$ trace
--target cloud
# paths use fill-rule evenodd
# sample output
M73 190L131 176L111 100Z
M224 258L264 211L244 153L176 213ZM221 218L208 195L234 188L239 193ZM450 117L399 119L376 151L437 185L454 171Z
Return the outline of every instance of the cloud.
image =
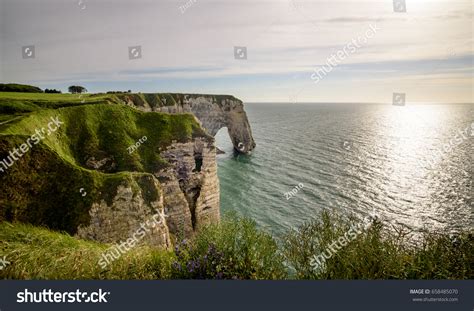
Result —
M46 0L5 0L1 2L0 31L1 42L0 75L2 82L33 82L54 87L73 80L90 83L88 89L105 91L111 88L125 87L128 81L136 90L151 91L157 87L196 88L199 92L240 90L251 98L257 97L262 86L279 85L279 89L292 83L306 83L307 75L319 64L324 64L330 55L364 32L370 23L376 23L382 28L367 44L345 60L331 77L331 81L347 82L345 78L370 80L370 76L387 77L408 75L419 78L439 59L452 74L462 76L461 67L470 68L468 60L460 61L455 59L473 56L472 39L472 4L468 1L410 1L408 14L394 14L391 1L370 0L364 1L343 0L296 1L296 7L290 5L289 1L221 1L199 0L182 15L178 7L186 1L162 1L140 0L135 1L85 0L86 8L82 10L75 1ZM21 58L21 46L36 45L36 59L27 61ZM233 46L247 46L249 58L244 61L234 59ZM129 61L128 46L142 46L143 59ZM266 96L273 98L279 94L277 89L268 87ZM473 97L470 89L460 89L460 94L466 98ZM372 91L368 82L364 89L370 98ZM448 57L448 49L452 50L457 57ZM324 93L325 84L320 84L318 91ZM287 78L298 74L297 80Z

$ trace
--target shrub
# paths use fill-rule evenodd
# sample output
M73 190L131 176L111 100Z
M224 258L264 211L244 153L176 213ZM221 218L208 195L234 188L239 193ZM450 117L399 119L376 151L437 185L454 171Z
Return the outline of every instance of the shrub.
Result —
M471 232L464 232L459 234L453 235L431 233L425 232L423 242L420 248L412 254L411 264L407 267L406 278L413 279L474 279L474 234Z
M45 89L44 93L52 93L61 94L62 92L60 90L52 89Z
M283 254L294 275L298 279L472 279L474 275L473 269L474 255L474 237L472 232L466 232L453 236L425 232L418 240L417 244L408 238L414 236L396 226L389 230L386 225L379 220L373 220L369 226L343 247L331 253L321 266L315 268L311 264L311 258L316 255L327 254L332 243L358 224L358 220L354 217L344 218L339 215L325 211L318 220L312 221L305 224L298 229L290 231L284 239Z
M175 246L176 261L172 264L173 278L190 279L213 279L281 279L287 276L286 268L283 263L283 258L279 252L277 244L273 238L268 234L258 230L255 222L247 218L240 218L232 214L228 214L219 225L211 225L202 229L192 241L182 241Z
M87 89L86 88L81 86L77 86L73 85L68 87L68 91L73 94L80 93L78 94L82 93L86 93L87 91Z

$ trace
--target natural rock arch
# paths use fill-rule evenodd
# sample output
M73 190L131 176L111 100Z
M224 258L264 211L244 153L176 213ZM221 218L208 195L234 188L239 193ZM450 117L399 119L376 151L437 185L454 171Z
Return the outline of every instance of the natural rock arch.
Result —
M232 97L229 97L221 100L221 102L217 102L212 98L205 96L188 99L187 104L190 110L198 119L211 136L215 136L221 128L226 127L234 147L238 152L247 154L253 150L256 145L251 130L246 113L244 110L242 102Z
M125 103L129 105L145 111L157 111L169 113L184 113L189 112L195 115L207 132L214 137L220 128L227 127L230 138L236 151L246 154L250 153L256 146L244 107L242 101L232 96L224 95L177 94L129 94L117 96Z

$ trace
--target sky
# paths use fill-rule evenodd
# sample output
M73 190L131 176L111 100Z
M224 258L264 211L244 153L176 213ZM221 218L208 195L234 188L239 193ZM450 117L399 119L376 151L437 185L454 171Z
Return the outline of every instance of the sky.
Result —
M0 83L21 83L66 90L69 85L82 85L92 93L116 90L131 90L135 92L174 92L234 95L246 102L355 102L391 103L393 93L405 93L407 102L420 103L474 103L474 77L473 4L472 0L406 0L406 12L394 12L394 0L184 0L0 0ZM130 59L129 48L138 46L142 49L137 59ZM34 45L34 58L24 58L24 47ZM323 66L327 69L325 74L314 75ZM246 47L246 52L239 50L235 55L235 47Z

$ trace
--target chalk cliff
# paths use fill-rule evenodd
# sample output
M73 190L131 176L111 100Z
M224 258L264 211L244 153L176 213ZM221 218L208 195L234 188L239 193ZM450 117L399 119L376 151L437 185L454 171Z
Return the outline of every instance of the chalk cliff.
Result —
M242 102L230 96L167 94L115 94L102 97L91 95L95 102L78 105L61 104L60 109L36 110L15 118L13 122L0 126L0 160L7 158L10 151L22 144L35 131L35 127L42 124L51 117L59 117L63 124L56 132L47 137L9 167L0 172L0 220L27 222L67 232L81 238L110 243L117 243L129 239L141 226L148 233L138 242L165 248L170 248L175 237L190 237L204 225L218 222L220 217L219 194L219 183L217 175L216 149L213 137L221 127L227 127L236 150L248 154L255 146ZM146 140L132 152L128 147L145 136Z
M171 232L184 236L190 236L203 225L218 222L220 217L219 192L219 184L217 174L216 149L213 141L207 141L197 137L194 141L182 143L175 143L167 147L160 155L172 165L168 168L160 171L155 174L161 182L163 188L165 199L165 207L169 216L167 224Z
M222 95L179 94L117 94L119 100L128 105L144 111L156 111L175 114L178 113L191 113L195 115L210 135L215 136L218 131L223 127L227 127L230 138L236 151L242 153L247 154L251 152L256 146L245 110L242 101L232 96Z
M155 171L151 175L139 176L132 176L132 182L122 183L114 190L115 196L108 203L103 199L98 202L94 202L89 212L90 222L86 225L79 226L76 235L82 238L91 239L103 242L116 242L124 239L143 224L152 221L154 215L163 214L151 229L153 231L142 240L147 244L156 246L171 247L171 236L183 238L190 237L203 225L219 222L220 216L219 193L219 184L217 174L216 149L213 141L202 137L198 137L186 142L180 142L174 141L160 152L160 157L170 164ZM135 182L139 177L140 181Z

